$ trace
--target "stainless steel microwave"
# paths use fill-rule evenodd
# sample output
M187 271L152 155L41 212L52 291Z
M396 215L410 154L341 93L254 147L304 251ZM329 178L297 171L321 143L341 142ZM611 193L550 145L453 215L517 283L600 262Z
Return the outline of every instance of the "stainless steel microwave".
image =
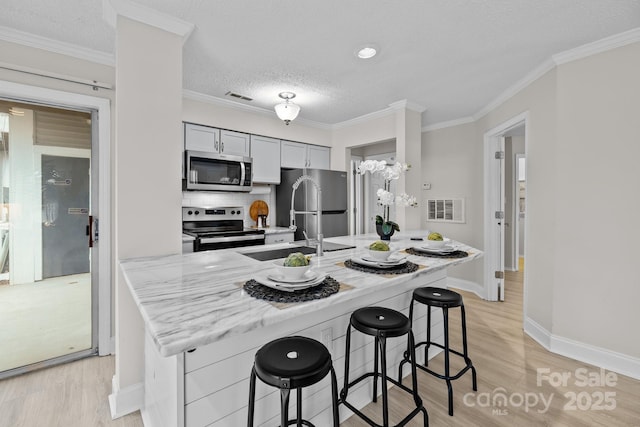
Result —
M188 190L213 191L236 191L249 192L252 188L252 159L248 157L222 154L198 151L187 150L185 153L185 176L183 189Z

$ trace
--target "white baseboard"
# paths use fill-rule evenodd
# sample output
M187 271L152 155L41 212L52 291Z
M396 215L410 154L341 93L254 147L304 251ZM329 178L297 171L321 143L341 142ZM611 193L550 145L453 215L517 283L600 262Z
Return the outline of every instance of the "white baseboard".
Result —
M477 295L479 298L486 299L486 293L484 288L480 285L478 283L462 279L451 277L447 277L447 285L448 287L471 292Z
M122 389L119 388L115 375L112 380L112 394L108 396L112 420L142 409L144 402L144 384L140 383L134 384Z
M524 329L526 333L548 350L554 353L587 363L636 379L640 379L640 359L617 352L587 344L549 333L548 331L531 319L527 317Z
M536 322L526 316L524 323L524 330L530 337L536 341L541 345L548 350L550 350L551 344L550 333L544 328Z

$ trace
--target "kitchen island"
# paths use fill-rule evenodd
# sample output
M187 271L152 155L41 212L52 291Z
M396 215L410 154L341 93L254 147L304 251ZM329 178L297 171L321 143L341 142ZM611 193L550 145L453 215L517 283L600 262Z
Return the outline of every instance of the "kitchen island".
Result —
M253 277L272 269L272 261L258 261L241 254L288 246L283 244L120 261L120 266L145 324L145 406L142 412L146 426L237 426L246 424L249 375L255 353L266 342L282 336L303 335L322 341L331 351L340 385L344 374L344 338L350 315L355 309L370 305L386 306L407 313L412 290L422 285L446 287L446 268L481 257L481 251L453 241L470 256L452 259L403 254L420 267L416 272L396 275L365 273L345 267L344 261L364 254L367 245L378 238L374 234L326 239L331 242L357 246L356 249L328 252L323 257L312 257L313 268L326 273L341 284L339 292L328 297L301 303L274 303L250 297L243 289L243 284ZM304 390L304 415L317 425L330 425L330 390L328 379ZM277 423L279 415L279 392L258 382L256 393L256 426L266 422ZM356 333L353 338L350 371L353 379L365 371L373 358L372 339ZM401 358L406 342L405 337L388 341L388 362L392 373ZM391 242L392 248L402 250L422 244L409 238L426 235L423 231L395 234ZM364 407L371 399L371 385L363 383L350 393L355 404ZM417 306L414 332L418 338L425 334L424 310ZM434 312L434 337L441 335L441 314ZM341 420L351 414L341 406Z

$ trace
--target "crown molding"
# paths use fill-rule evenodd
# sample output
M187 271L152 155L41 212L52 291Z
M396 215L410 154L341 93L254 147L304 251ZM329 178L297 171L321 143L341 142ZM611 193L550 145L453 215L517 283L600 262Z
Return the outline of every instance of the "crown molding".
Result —
M394 110L406 109L420 113L426 112L426 107L420 105L414 102L405 99L405 100L398 101L390 104L388 106Z
M471 116L472 122L477 120L496 108L528 86L548 72L560 65L620 47L636 42L640 42L640 27L621 33L556 54L542 63L541 64L499 95L493 100ZM459 119L438 123L423 127L423 131L434 130L462 124L470 122L468 117Z
M43 37L2 26L0 26L0 39L9 42L68 56L112 67L115 66L115 58L113 54L95 50Z
M148 7L137 4L128 0L103 0L103 17L108 24L115 28L117 16L120 15L136 21L155 27L182 37L184 43L188 38L194 29L196 25Z
M230 100L224 99L217 97L186 89L183 89L183 98L205 103L243 111L272 118L279 120L273 110L263 108L244 104ZM298 117L294 122L303 124L307 126L326 130L330 130L331 126L326 124Z
M550 59L548 59L541 64L499 95L488 104L478 111L472 116L474 120L477 120L498 107L506 101L511 98L548 72L554 69L557 65Z
M640 27L622 33L610 36L600 40L577 47L554 55L538 66L480 110L473 115L474 119L476 120L488 113L515 95L548 72L560 65L600 53L636 42L640 42Z
M390 107L384 109L363 115L355 118L340 122L330 125L331 130L337 130L351 126L363 123L368 121L385 117L395 114L396 110Z
M477 120L473 116L465 117L448 121L436 123L434 124L422 127L421 131L424 132L432 131L450 127L457 126L461 125L475 122Z
M553 55L552 60L556 65L560 65L620 47L636 42L640 42L640 27L639 27L590 43L586 44L570 50Z

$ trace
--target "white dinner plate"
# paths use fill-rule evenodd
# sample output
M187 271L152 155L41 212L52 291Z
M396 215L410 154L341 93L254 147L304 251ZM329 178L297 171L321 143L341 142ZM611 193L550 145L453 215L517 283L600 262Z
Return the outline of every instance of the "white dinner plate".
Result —
M433 241L426 239L424 241L425 244L421 247L431 249L441 249L451 245L451 241L449 238L445 238L441 241Z
M407 262L406 257L400 258L391 258L385 261L380 261L369 258L365 256L366 257L354 257L350 260L361 265L377 268L390 268L402 265Z
M451 245L445 245L444 247L438 248L434 248L426 246L421 246L413 248L421 252L429 253L446 254L451 253L456 251L456 248Z
M268 278L269 272L263 272L256 275L253 279L261 285L266 286L270 288L288 292L310 288L316 286L320 284L324 281L326 277L326 273L320 272L316 272L317 276L314 280L308 281L307 282L292 284L294 283L285 283L272 280Z
M287 278L279 274L278 274L277 270L273 270L267 274L267 278L272 281L280 283L296 284L300 284L313 281L317 279L319 275L317 271L309 270L304 274L302 278L297 279L291 278Z

